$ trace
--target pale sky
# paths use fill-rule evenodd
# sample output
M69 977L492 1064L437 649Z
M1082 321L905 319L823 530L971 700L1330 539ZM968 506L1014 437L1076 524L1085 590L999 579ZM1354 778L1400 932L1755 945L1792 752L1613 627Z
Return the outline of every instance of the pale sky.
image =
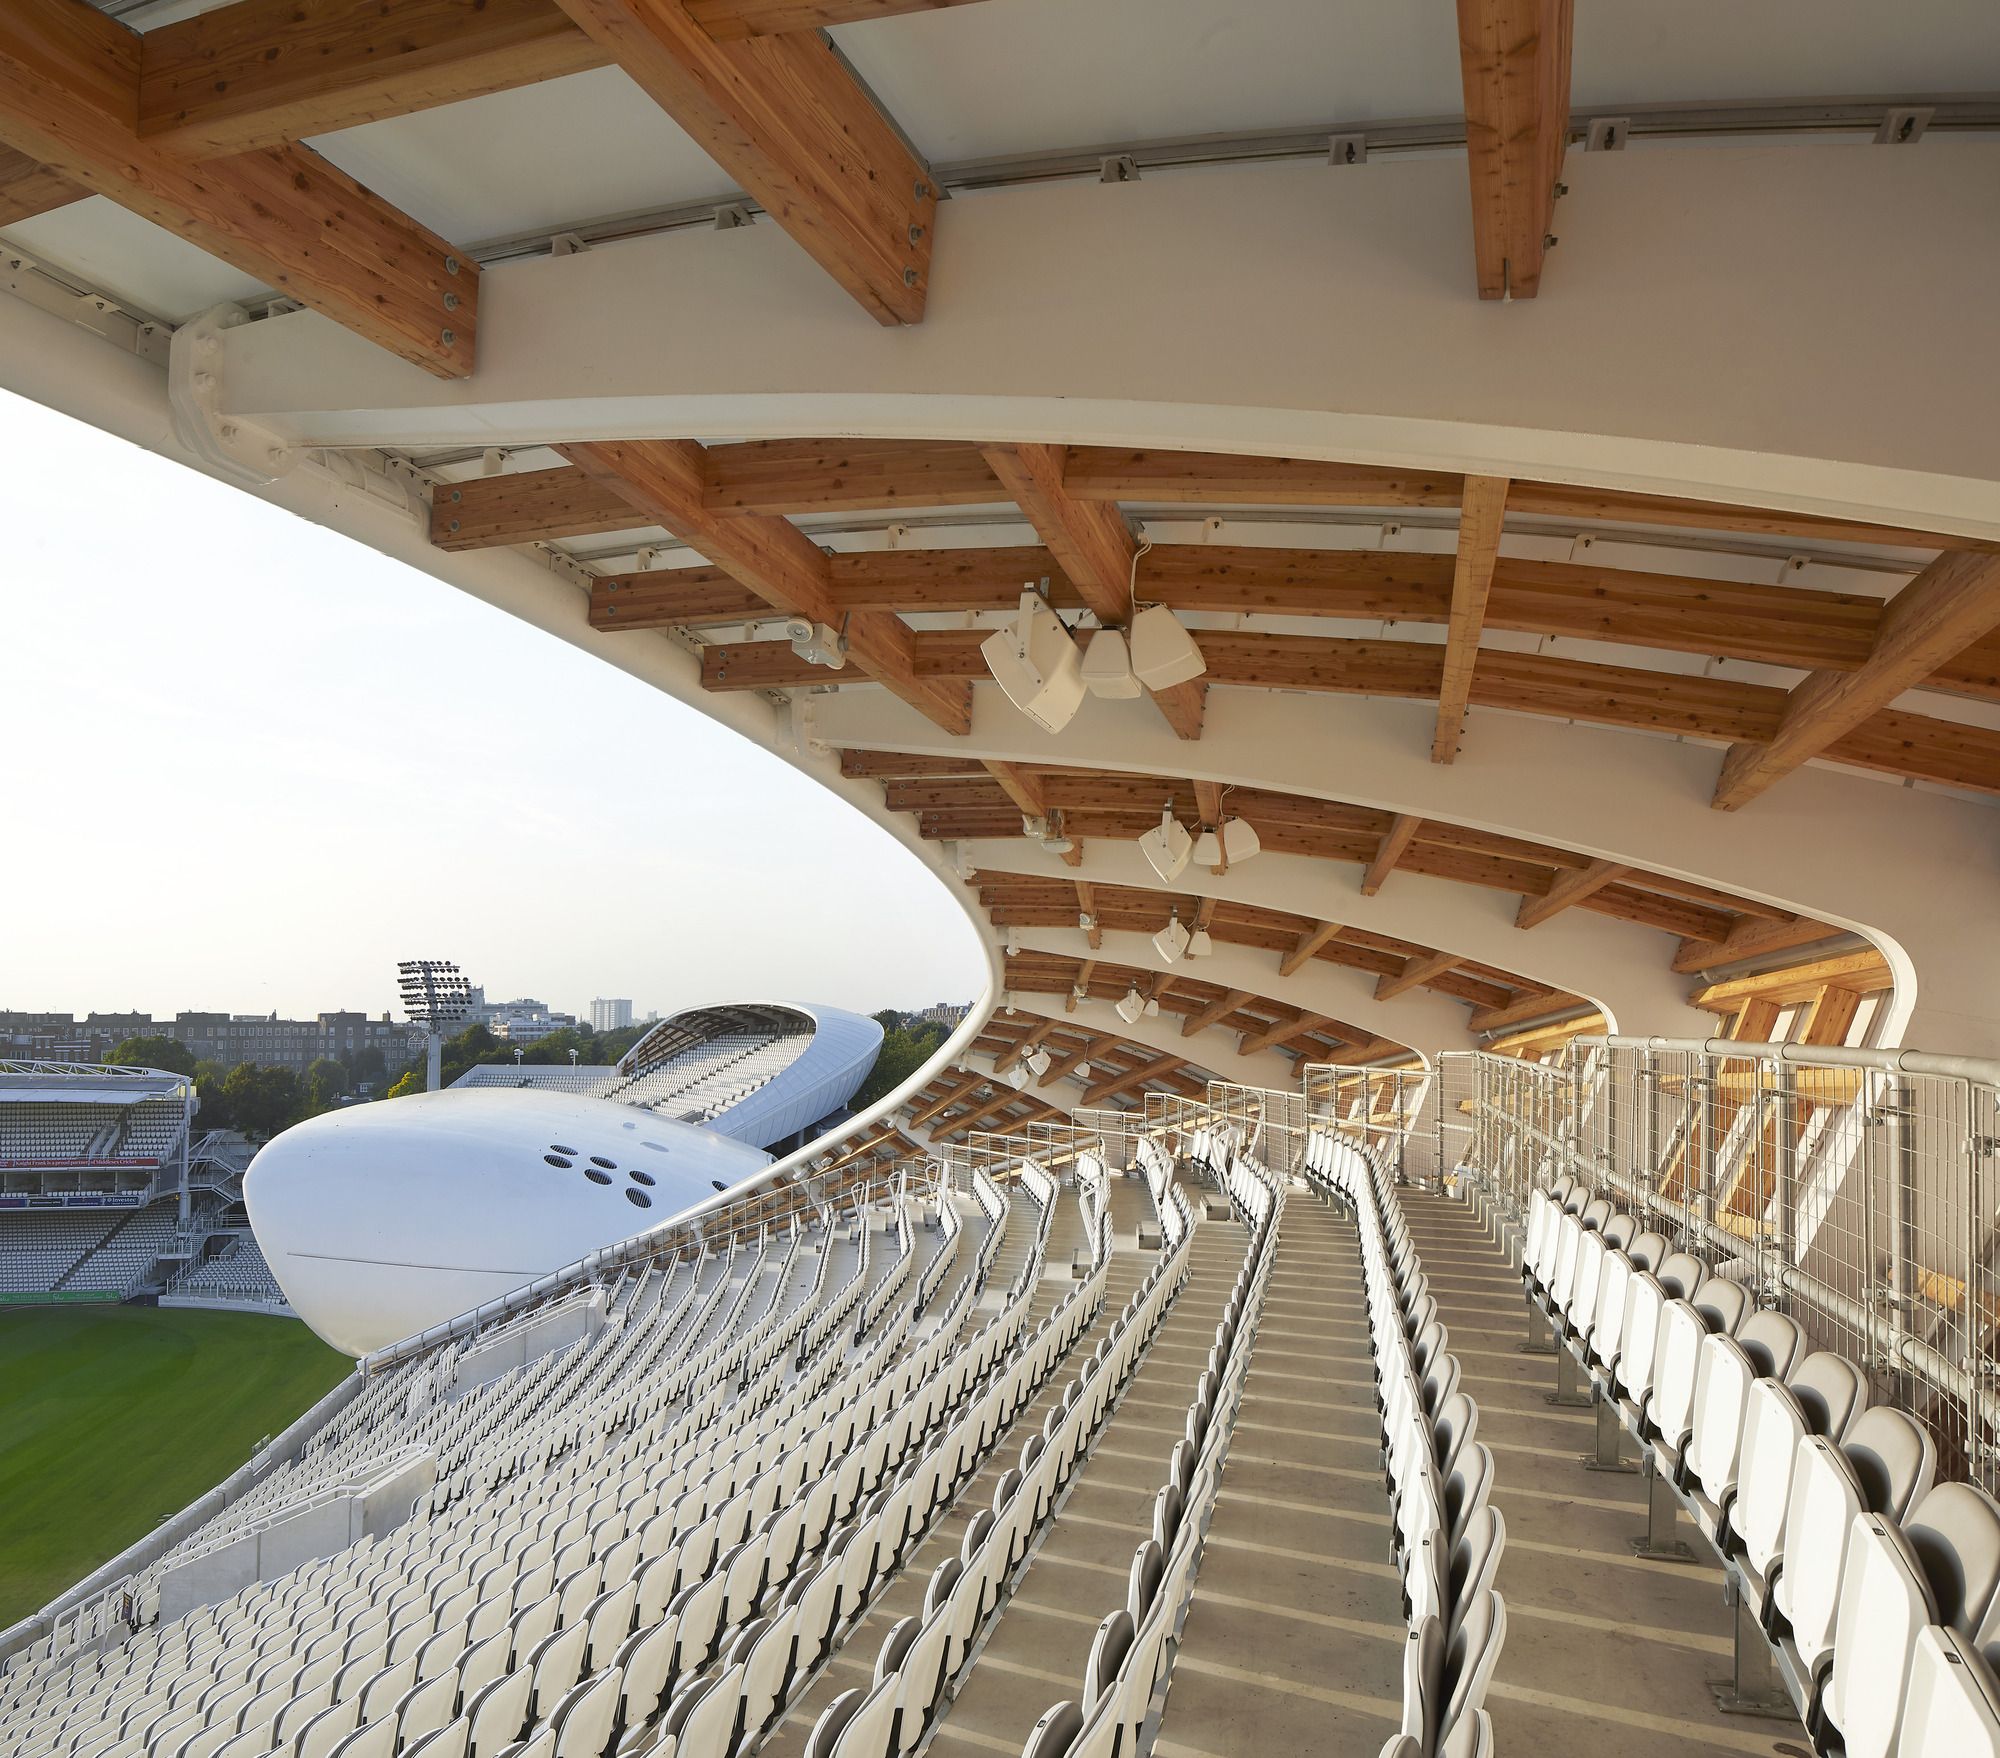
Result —
M397 958L451 957L495 999L527 995L580 1014L594 996L631 996L641 1013L730 998L790 998L870 1010L976 997L985 968L960 908L910 855L840 800L690 708L471 597L346 539L72 420L0 391L0 751L0 1009L271 1012L392 1007Z

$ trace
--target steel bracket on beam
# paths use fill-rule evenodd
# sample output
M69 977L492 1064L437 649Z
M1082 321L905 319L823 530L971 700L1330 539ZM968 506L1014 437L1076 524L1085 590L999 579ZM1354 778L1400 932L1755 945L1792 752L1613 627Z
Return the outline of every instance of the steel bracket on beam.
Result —
M168 354L168 399L176 436L219 474L259 487L290 473L298 463L297 451L273 431L223 413L221 379L225 332L249 321L241 306L226 303L213 306L174 331Z

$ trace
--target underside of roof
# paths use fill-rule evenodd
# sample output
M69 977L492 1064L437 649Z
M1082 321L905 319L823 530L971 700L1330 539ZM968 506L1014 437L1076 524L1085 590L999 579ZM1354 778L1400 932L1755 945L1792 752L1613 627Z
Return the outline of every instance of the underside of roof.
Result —
M2000 1049L2000 814L2000 364L1989 317L2000 265L2000 14L1974 0L1578 10L1564 0L1226 5L1219 0L110 0L19 0L0 17L0 339L9 385L352 534L695 704L821 781L926 859L986 936L992 991L941 1067L879 1124L914 1140L1228 1079L1289 1086L1300 1062L1399 1064L1477 1042L1535 1054L1581 1028ZM985 650L1028 586L1081 644L1156 607L1197 644L1200 672L1040 726L1003 695ZM1247 825L1256 853L1158 870L1138 842L1166 814L1193 836ZM629 1064L730 1024L663 1026Z

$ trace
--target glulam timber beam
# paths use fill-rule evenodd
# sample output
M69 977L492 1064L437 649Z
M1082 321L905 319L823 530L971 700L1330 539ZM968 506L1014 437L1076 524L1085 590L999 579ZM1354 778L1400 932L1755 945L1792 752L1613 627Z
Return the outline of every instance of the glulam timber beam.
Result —
M1725 757L1713 801L1717 810L1736 811L1813 757L1837 754L1840 740L1861 730L1906 690L1927 680L1937 669L2000 624L2000 554L1959 553L1941 556L1899 591L1886 608L1867 663L1854 672L1814 672L1789 692L1771 738L1735 744Z
M1683 939L1669 965L1676 974L1693 974L1717 969L1740 961L1807 946L1841 936L1843 931L1806 917L1774 922L1746 917L1721 940Z
M1363 897L1372 897L1378 894L1388 878L1408 850L1423 822L1421 815L1399 814L1392 820L1367 867L1360 887Z
M1892 988L1895 978L1879 952L1872 949L1831 956L1806 964L1699 986L1689 993L1689 1003L1705 1011L1731 1013L1745 1000L1758 999L1784 1005L1811 1000L1823 986L1836 986L1864 995Z
M1812 1000L1798 1041L1806 1045L1823 1046L1843 1046L1864 999L1861 992L1853 988L1828 984L1820 988Z
M1607 887L1623 880L1631 871L1629 867L1605 860L1594 860L1588 866L1558 876L1546 894L1535 897L1524 897L1516 916L1515 927L1532 930L1569 907L1582 903Z
M1530 1022L1538 1021L1549 1015L1572 1009L1581 1009L1589 1004L1556 990L1536 988L1503 1005L1476 1010L1469 1018L1468 1029L1475 1033L1489 1033Z
M945 1140L977 1127L987 1119L1023 1100L1028 1095L1003 1084L994 1094L959 1115L945 1120L942 1126L933 1130L933 1140Z
M212 157L272 146L603 66L610 57L550 0L287 0L241 0L145 32L137 119L141 136L188 156Z
M908 1121L908 1127L916 1129L960 1101L985 1081L986 1077L974 1071L959 1071L946 1077L946 1088L942 1095L923 1103L913 1112Z
M559 0L564 12L876 320L890 326L920 322L925 305L938 193L931 176L822 33L808 32L718 44L677 0Z
M1254 999L1250 991L1230 990L1185 1016L1181 1028L1181 1035L1185 1038L1194 1036L1240 1010Z
M1292 1018L1278 1021L1257 1032L1245 1035L1239 1042L1238 1054L1247 1056L1288 1043L1297 1038L1317 1032L1323 1027L1334 1023L1330 1017L1302 1011Z
M1084 1106L1092 1106L1184 1067L1187 1059L1173 1053L1163 1053L1128 1070L1108 1077L1086 1088L1080 1103Z
M1305 931L1279 961L1279 976L1288 978L1319 954L1320 950L1344 932L1344 924L1321 922Z
M78 187L99 194L440 378L463 378L473 371L479 280L478 265L308 148L288 144L198 165L140 137L136 125L142 49L141 35L81 0L10 0L0 8L0 143Z
M1101 949L1103 931L1098 919L1094 886L1089 881L1073 881L1079 918L1089 924L1085 930L1089 946L1094 950Z
M1133 575L1138 548L1123 512L1112 502L1080 500L1068 493L1064 481L1065 455L1063 447L1044 444L995 445L984 449L985 461L1036 530L1101 627L1124 628L1133 620ZM1179 738L1191 740L1200 738L1207 686L1199 677L1164 689L1147 691Z
M1094 960L1085 960L1080 966L1064 1001L1065 1012L1073 1013L1077 1007L1079 990L1087 998L1097 965Z
M91 191L12 148L0 145L0 226L16 223L87 198Z
M1004 1074L1034 1051L1056 1028L1054 1021L1043 1021L1020 1037L994 1061L994 1074Z
M704 450L690 441L609 441L579 443L562 448L572 464L603 482L766 601L774 611L844 628L850 657L876 681L950 733L964 734L970 726L970 685L916 676L912 630L894 613L876 611L839 616L829 599L827 557L796 525L775 516L713 512L703 502ZM824 679L839 675L814 666Z
M995 760L984 760L984 768L1026 818L1045 817L1048 809L1045 794L1040 781L1034 772L1019 764Z
M1481 299L1530 298L1537 293L1550 231L1569 120L1572 0L1458 0L1457 7L1472 205L1475 269Z
M1379 976L1373 997L1378 1001L1389 1000L1413 988L1427 984L1453 970L1461 960L1454 954L1442 951L1423 956L1412 957L1405 961L1400 971Z
M1458 752L1497 560L1509 484L1506 478L1469 474L1465 479L1452 586L1451 604L1432 754L1433 761L1448 765Z
M1087 1067L1092 1058L1101 1056L1116 1041L1107 1037L1092 1034L1059 1056L1053 1065L1041 1076L1040 1084L1046 1087L1069 1076L1078 1069Z
M740 41L746 38L812 30L970 3L972 0L685 0L689 14L718 42Z

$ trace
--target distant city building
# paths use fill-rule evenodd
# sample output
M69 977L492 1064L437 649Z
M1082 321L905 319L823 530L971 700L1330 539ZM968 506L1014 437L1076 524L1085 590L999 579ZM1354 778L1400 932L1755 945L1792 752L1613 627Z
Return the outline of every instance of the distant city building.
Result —
M918 1021L937 1024L947 1027L954 1027L964 1020L971 1010L971 1004L955 1004L939 1002L912 1016Z
M515 1044L533 1043L558 1031L579 1024L575 1016L551 1010L546 1003L529 997L484 1006L482 1020L496 1037Z
M183 1011L169 1020L138 1012L90 1013L80 1021L70 1014L0 1011L0 1054L102 1059L128 1038L164 1037L182 1044L197 1059L230 1067L243 1062L283 1067L302 1074L319 1058L350 1061L365 1049L380 1049L388 1066L397 1067L422 1051L421 1034L384 1014L379 1020L352 1009L321 1013L309 1021L200 1011Z
M598 1032L608 1032L628 1028L633 1023L634 1013L632 1001L628 998L596 998L590 1004L590 1017L592 1029Z

